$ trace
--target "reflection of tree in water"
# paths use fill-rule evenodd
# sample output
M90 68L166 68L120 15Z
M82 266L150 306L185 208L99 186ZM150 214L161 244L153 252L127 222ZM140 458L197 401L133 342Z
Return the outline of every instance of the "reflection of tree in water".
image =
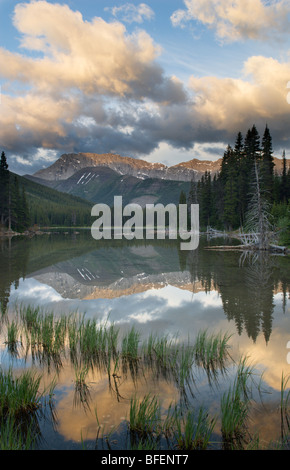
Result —
M274 305L273 297L274 295L274 287L273 271L275 266L274 262L274 258L270 257L268 253L263 252L253 253L243 254L241 258L242 261L240 269L241 277L241 291L237 290L241 300L239 308L229 313L229 310L225 310L228 316L232 315L238 323L238 331L241 332L244 325L247 334L255 341L256 341L260 328L264 335L266 343L268 342L272 331L272 325Z
M289 261L284 257L274 257L265 252L253 252L240 254L236 252L218 251L208 251L202 249L191 253L186 263L191 272L192 282L200 281L206 292L217 290L221 297L225 314L229 321L234 321L239 336L244 330L255 342L261 330L267 343L272 331L274 304L274 293L283 292L283 311L286 311L287 296L290 291L289 278Z
M5 312L9 301L10 291L12 284L17 289L19 285L19 278L25 278L27 265L29 254L29 244L24 242L14 243L10 239L4 238L0 240L0 252L1 256L0 271L0 307L2 312Z

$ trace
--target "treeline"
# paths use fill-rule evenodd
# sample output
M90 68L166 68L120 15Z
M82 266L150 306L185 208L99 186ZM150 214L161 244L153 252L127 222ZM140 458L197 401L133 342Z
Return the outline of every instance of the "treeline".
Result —
M240 131L237 136L234 147L229 145L225 151L219 173L212 176L210 172L205 172L200 181L196 182L192 181L187 202L199 204L200 214L200 226L204 228L211 226L219 229L234 230L245 225L251 199L256 182L255 165L258 169L261 196L269 203L274 220L290 218L289 212L290 192L290 171L287 167L285 152L283 154L283 169L281 175L276 171L273 157L272 138L267 125L261 140L257 129L254 124L244 137Z
M1 155L0 172L0 222L2 229L17 231L22 232L31 227L38 226L43 227L64 226L68 227L81 226L90 226L92 222L91 215L91 203L80 198L54 190L17 175L9 171L6 156L3 151Z
M12 175L8 169L8 165L5 152L1 152L0 171L0 223L2 228L8 228L8 230L24 231L30 224L30 216L26 193L24 187L19 184L19 180L16 175Z

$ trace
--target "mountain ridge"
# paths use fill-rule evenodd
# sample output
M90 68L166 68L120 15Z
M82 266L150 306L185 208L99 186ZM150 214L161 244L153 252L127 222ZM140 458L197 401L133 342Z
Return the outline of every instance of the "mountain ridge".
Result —
M62 181L68 179L80 170L86 168L107 167L114 171L120 175L134 176L140 179L151 178L188 182L193 179L199 180L206 170L215 175L220 169L222 161L222 157L215 160L199 160L197 158L171 166L167 166L161 163L151 163L143 160L111 153L98 154L96 153L86 153L81 152L77 153L64 153L53 164L46 168L39 170L31 176L40 180L51 181ZM282 169L282 159L274 157L275 169L279 174ZM290 162L288 158L286 166L290 167Z
M140 179L149 178L156 178L179 181L190 181L195 176L199 177L207 170L215 173L219 170L222 159L215 161L193 159L189 162L184 162L171 166L167 166L161 163L151 163L141 159L137 159L110 153L103 154L87 153L71 153L67 154L62 154L60 158L47 168L39 170L31 176L49 181L65 180L82 168L105 166L115 171L121 175L129 175L134 176Z

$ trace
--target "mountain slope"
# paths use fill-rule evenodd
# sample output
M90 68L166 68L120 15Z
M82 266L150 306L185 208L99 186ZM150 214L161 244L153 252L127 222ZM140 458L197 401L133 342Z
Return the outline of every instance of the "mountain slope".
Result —
M208 161L195 159L172 166L168 167L160 163L150 163L140 159L131 158L109 153L105 154L86 153L70 154L64 154L48 168L37 171L33 176L36 178L50 182L66 180L82 169L87 168L107 167L120 175L124 175L133 176L140 179L153 178L178 181L191 181L192 179L199 180L206 171L210 171L212 175L217 173L221 168L222 158L212 161ZM275 170L280 174L282 170L282 159L274 158ZM287 160L288 168L290 165L290 161Z
M37 181L41 181L45 185L52 186L57 190L78 196L94 203L104 203L112 206L114 202L114 196L123 196L123 205L130 203L137 203L144 207L146 203L178 203L181 191L188 192L190 183L181 181L167 180L156 178L147 178L143 179L130 175L121 175L115 171L105 166L99 166L97 167L90 167L79 170L67 179L54 182L37 178ZM35 177L29 177L34 180Z
M193 177L199 179L206 170L216 173L219 169L221 164L221 159L214 161L200 161L196 159L170 167L164 165L159 163L150 163L143 160L108 153L108 154L79 153L77 154L64 154L54 163L50 167L38 171L32 176L49 181L55 181L64 180L70 177L81 169L95 167L108 167L120 175L128 175L136 177L140 179L151 178L155 178L179 181L191 181Z
M80 198L73 195L58 191L55 189L42 185L23 176L16 175L20 185L24 187L31 216L31 225L35 224L42 225L91 225L91 210L92 204L88 201Z

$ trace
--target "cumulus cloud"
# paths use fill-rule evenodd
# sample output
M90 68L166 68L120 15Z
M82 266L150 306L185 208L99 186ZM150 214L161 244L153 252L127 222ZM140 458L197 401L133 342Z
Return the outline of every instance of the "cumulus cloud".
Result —
M264 40L269 39L273 40L274 36L282 38L284 34L288 34L290 23L289 19L290 7L289 2L284 0L277 0L273 2L268 2L264 0L183 0L186 8L177 10L172 14L171 19L173 25L183 27L190 21L194 20L203 24L209 28L214 29L218 38L225 41L235 41L243 39L254 39Z
M0 138L3 146L14 153L26 149L33 149L33 154L40 148L74 151L85 149L94 144L96 152L107 145L106 151L116 147L117 138L128 145L130 133L123 131L128 125L125 119L131 120L137 108L140 115L151 102L159 106L164 104L186 102L187 95L181 82L173 77L167 77L157 61L160 49L143 29L129 35L124 25L116 21L109 23L98 17L86 22L80 12L71 10L67 5L52 4L42 0L29 3L20 3L15 6L13 20L14 25L20 34L20 53L12 52L0 47L1 77L6 81L2 87L2 111L0 117ZM133 140L131 148L137 152L141 145ZM139 9L143 16L147 9ZM147 144L147 149L153 146Z
M118 7L117 6L109 8L105 8L105 10L110 11L114 17L118 18L122 21L129 23L143 23L144 20L152 20L155 16L154 12L146 3L141 3L137 5L130 3L125 4Z
M238 130L245 131L255 123L264 127L267 121L274 139L287 139L290 120L290 109L287 100L287 84L290 79L290 64L260 56L251 57L244 63L244 73L240 79L211 77L191 77L188 89L177 78L167 76L158 62L160 49L146 32L140 30L130 35L124 25L116 21L109 23L98 17L86 22L79 12L71 10L67 5L53 4L42 0L29 3L18 3L14 11L13 22L20 35L20 47L17 54L0 47L2 89L0 121L0 139L2 148L9 152L16 164L35 171L64 152L93 152L100 153L113 152L143 158L165 143L169 149L193 150L192 157L204 156L216 147L217 142L230 142ZM32 168L31 162L35 162L36 166ZM218 1L209 3L217 5Z
M256 124L268 122L272 129L282 135L289 126L290 120L289 104L287 102L287 83L290 76L290 63L281 63L274 59L261 56L253 56L244 63L244 75L242 79L207 77L197 78L191 76L190 85L196 95L195 110L201 121L214 125L216 129L227 129L230 133L249 125L249 117Z
M2 48L0 49L1 73L6 77L26 81L44 89L51 88L59 90L63 88L76 87L86 93L100 92L122 95L133 92L133 86L148 69L155 71L154 61L158 57L159 49L145 31L139 31L131 35L127 34L125 26L119 22L107 23L101 18L96 17L90 22L85 21L80 13L72 11L67 5L51 4L45 1L40 1L27 4L16 4L13 21L15 26L22 35L21 40L21 48L38 52L42 57L34 58L23 55L11 53Z

